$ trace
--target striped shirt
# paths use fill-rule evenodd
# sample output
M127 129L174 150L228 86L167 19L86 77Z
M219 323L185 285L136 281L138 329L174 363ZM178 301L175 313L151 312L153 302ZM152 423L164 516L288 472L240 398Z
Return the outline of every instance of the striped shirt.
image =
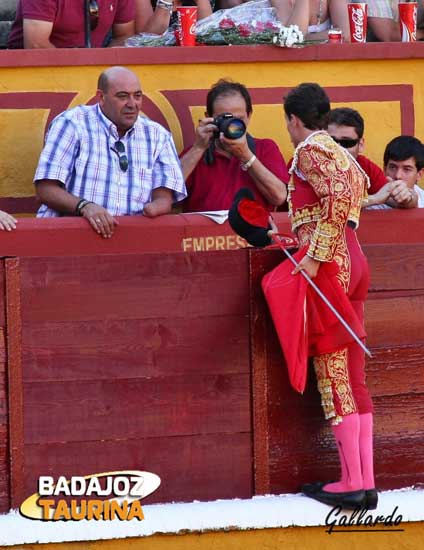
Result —
M79 106L64 112L54 119L50 127L34 178L35 184L39 180L58 180L68 192L75 196L89 200L104 207L111 215L132 215L142 213L144 205L152 200L152 190L163 187L172 190L176 202L184 199L187 195L180 163L171 134L160 125L146 118L139 116L133 127L120 139L116 126L102 113L98 105L92 106ZM37 213L37 217L52 217L62 215L43 204ZM128 168L125 172L120 168L119 157L124 155L128 157ZM125 152L117 152L116 141L121 141L125 147Z

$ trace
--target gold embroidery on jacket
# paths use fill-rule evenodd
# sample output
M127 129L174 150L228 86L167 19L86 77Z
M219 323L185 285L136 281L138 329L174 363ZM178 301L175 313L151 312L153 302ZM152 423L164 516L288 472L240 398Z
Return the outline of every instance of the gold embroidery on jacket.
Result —
M348 220L353 221L357 227L363 198L366 194L368 180L363 171L350 155L342 148L335 143L326 132L317 132L298 145L290 171L302 174L319 198L319 203L304 205L294 211L291 199L291 194L296 191L294 180L289 183L289 211L293 232L304 224L315 222L314 233L311 237L308 255L320 261L331 261L336 254L337 242L344 237L344 229Z

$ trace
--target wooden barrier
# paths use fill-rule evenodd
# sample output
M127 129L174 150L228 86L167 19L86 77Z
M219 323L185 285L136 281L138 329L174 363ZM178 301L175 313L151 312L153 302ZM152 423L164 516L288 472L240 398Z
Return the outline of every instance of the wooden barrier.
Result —
M330 432L323 419L311 375L306 394L301 398L289 388L284 362L259 286L261 275L281 260L281 251L256 249L212 250L212 245L230 243L231 229L199 216L175 215L157 219L121 218L116 234L111 240L101 240L82 219L20 220L16 232L1 232L0 290L0 512L19 505L24 498L36 491L37 475L70 476L124 469L145 469L162 477L161 488L149 498L149 502L204 500L297 491L301 483L322 476L332 478L338 475L336 455ZM424 482L423 404L424 380L420 369L424 345L422 326L424 298L424 211L366 212L361 219L360 237L371 264L372 284L366 312L368 341L375 356L368 363L369 383L376 406L376 471L379 488L394 488ZM189 240L211 244L210 250L183 251ZM287 214L276 214L278 226L287 230Z

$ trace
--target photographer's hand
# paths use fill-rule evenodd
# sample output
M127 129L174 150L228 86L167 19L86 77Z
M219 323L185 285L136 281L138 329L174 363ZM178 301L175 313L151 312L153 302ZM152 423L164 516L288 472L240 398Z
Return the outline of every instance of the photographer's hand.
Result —
M229 139L225 137L223 133L221 133L219 138L219 142L222 149L238 159L241 163L245 163L249 161L253 155L253 152L250 150L247 142L246 133L241 137L237 139Z
M213 124L213 117L207 117L200 120L196 129L194 145L180 158L184 179L186 180L200 161L204 153L208 147L214 133L217 129L216 125Z
M193 147L197 147L205 151L209 145L210 141L213 136L214 132L218 129L213 123L214 119L211 117L205 117L207 118L200 119L195 133L195 141Z

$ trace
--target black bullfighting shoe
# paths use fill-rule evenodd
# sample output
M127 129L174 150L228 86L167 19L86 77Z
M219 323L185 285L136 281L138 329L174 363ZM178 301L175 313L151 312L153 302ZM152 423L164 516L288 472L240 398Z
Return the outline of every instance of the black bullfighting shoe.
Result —
M366 508L367 502L365 490L360 490L348 492L340 492L338 493L326 491L323 488L326 483L321 482L312 483L303 485L302 492L307 496L325 504L335 507L336 506L340 506L344 509Z
M366 500L366 508L369 510L374 510L377 508L378 500L378 493L376 489L374 488L375 489L371 489L365 490Z
M376 489L371 489L365 490L365 504L364 508L370 510L374 510L377 508L378 500L378 493ZM327 483L332 483L332 481L326 482L319 481L315 482L309 483L303 485L301 491L309 497L311 492L315 492L322 489Z

